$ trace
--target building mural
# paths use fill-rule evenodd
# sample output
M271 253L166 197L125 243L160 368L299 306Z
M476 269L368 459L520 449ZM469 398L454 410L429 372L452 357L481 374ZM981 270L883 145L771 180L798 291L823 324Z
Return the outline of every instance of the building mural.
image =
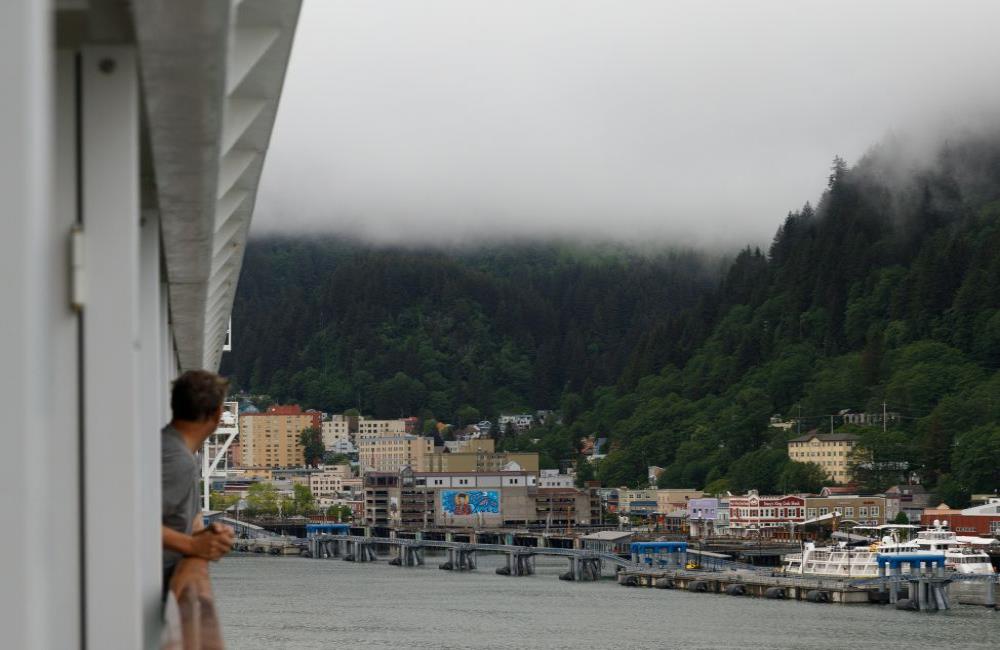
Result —
M444 513L455 516L465 516L479 514L500 514L500 493L496 490L443 490L441 497L441 506Z

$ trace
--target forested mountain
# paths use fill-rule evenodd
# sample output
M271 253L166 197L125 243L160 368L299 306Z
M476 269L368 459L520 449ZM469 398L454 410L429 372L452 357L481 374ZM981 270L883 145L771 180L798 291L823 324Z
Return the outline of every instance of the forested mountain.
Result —
M506 411L554 409L565 391L588 392L597 386L616 382L637 343L658 323L692 305L716 280L705 258L687 252L644 253L613 246L521 243L467 250L379 248L327 238L254 240L249 246L233 314L234 351L226 356L224 368L242 388L334 412L354 407L383 418L415 414L454 423Z
M327 409L352 407L388 417L410 412L455 421L515 408L560 408L564 422L502 441L503 447L539 449L544 465L576 460L583 436L608 436L611 451L595 472L608 485L640 485L651 463L665 468L662 486L773 491L813 488L816 468L786 461L785 441L796 433L768 428L773 413L800 418L801 430L828 425L839 409L901 413L889 429L857 429L866 451L856 470L865 488L881 489L908 476L921 479L952 505L961 505L970 492L994 491L1000 482L1000 137L953 139L926 164L907 159L899 142L881 144L851 168L836 158L821 200L788 215L767 251L748 247L715 277L704 260L692 254L641 254L618 248L545 245L511 246L459 252L372 249L335 241L256 241L249 247L234 312L235 352L225 360L240 386Z
M607 485L644 483L649 463L666 467L660 485L770 491L803 489L815 481L804 465L787 462L785 441L796 434L767 427L770 415L802 416L802 429L829 426L829 416L843 409L900 412L901 418L886 431L857 429L864 445L856 473L865 488L880 489L911 475L936 488L952 505L961 505L971 493L1000 489L1000 143L996 138L956 141L942 148L931 165L902 166L897 142L876 148L852 169L836 158L826 191L816 209L808 205L786 217L768 252L746 249L736 258L717 289L707 293L696 307L656 325L641 341L618 383L582 397L587 412L564 419L567 426L551 431L542 446L550 458L572 455L582 435L608 435L612 451L596 470ZM524 439L507 443L525 447Z

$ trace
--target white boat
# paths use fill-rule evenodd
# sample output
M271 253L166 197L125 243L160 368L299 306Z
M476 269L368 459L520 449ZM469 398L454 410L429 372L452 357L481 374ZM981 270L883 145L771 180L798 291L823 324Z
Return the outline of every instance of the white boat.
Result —
M811 542L805 542L802 553L790 554L784 558L785 573L799 575L814 575L851 578L874 577L878 575L878 570L876 545L865 547L850 547L843 543L832 546L820 547Z
M784 562L785 572L791 574L856 578L878 576L878 556L911 553L935 553L944 555L946 569L962 574L994 574L989 555L982 549L997 542L989 538L960 538L953 532L946 529L946 525L936 521L931 529L920 531L915 539L904 542L899 541L894 534L883 537L881 541L865 547L849 547L843 543L831 546L819 547L812 543L805 543L802 553L787 555Z
M931 528L919 531L914 541L920 552L939 553L945 555L945 568L960 574L982 574L989 575L995 573L989 554L984 550L998 541L991 538L961 537L947 528L947 523L935 519ZM891 546L883 548L880 544L879 553L903 552Z

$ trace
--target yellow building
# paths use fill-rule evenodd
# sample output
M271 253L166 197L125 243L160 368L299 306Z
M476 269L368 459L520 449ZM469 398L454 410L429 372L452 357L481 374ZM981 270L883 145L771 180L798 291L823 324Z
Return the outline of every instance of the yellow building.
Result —
M849 483L853 479L849 468L852 452L857 444L858 439L855 435L844 433L832 433L824 434L812 432L788 441L788 455L791 460L798 462L811 462L820 465L824 470L831 481L838 483Z
M692 489L686 489L666 488L656 490L657 512L661 514L667 514L679 510L687 510L687 504L689 500L703 497L704 493L700 490Z
M404 467L418 469L425 466L426 458L434 453L433 438L409 435L368 435L358 437L358 446L359 462L362 472L397 472Z
M886 524L890 518L895 516L896 512L890 512L889 502L885 497L873 496L843 495L826 497L805 497L806 519L810 519L836 513L838 518L845 521L866 525L875 526Z
M350 465L338 465L328 466L319 472L312 473L307 480L311 493L316 497L325 497L336 496L342 493L348 492L352 493L361 492L362 488L362 479L354 477Z
M393 420L377 420L360 418L357 424L357 438L376 436L388 436L403 435L407 433L407 425L406 420L401 419Z
M618 489L619 500L618 505L619 511L623 514L630 514L645 515L654 513L658 506L657 493L657 489L631 489L624 487Z
M303 449L299 443L299 436L302 430L312 427L320 428L319 414L313 412L305 413L297 406L272 406L266 413L246 414L240 416L240 453L242 465L246 467L288 467L303 466L305 462Z

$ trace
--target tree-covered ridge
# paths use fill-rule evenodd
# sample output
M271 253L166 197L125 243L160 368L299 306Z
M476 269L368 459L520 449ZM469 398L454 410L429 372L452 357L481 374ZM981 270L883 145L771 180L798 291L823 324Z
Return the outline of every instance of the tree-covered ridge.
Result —
M224 367L241 387L333 412L355 407L381 417L417 414L454 423L476 413L491 417L504 410L553 408L565 390L586 391L617 380L636 343L655 324L693 304L712 281L703 258L689 253L641 253L620 247L559 244L514 244L463 251L376 248L337 240L280 239L250 243L233 314L235 345Z
M599 466L598 475L608 484L642 484L649 463L666 467L662 485L779 491L794 486L784 444L793 434L768 428L770 414L804 415L805 426L827 427L827 417L841 409L879 411L883 400L903 418L889 430L861 430L865 451L857 460L859 477L874 490L900 480L908 468L955 505L972 493L1000 488L1000 268L1000 147L995 139L969 140L943 148L932 166L900 173L891 145L875 150L851 170L837 159L827 189L816 210L808 205L787 217L768 252L747 249L737 257L719 287L686 312L649 330L616 386L603 388L584 400L593 407L567 423L562 454L572 454L576 439L593 434L610 437L612 452Z
M768 427L770 415L801 416L801 430L829 427L829 416L843 409L901 414L889 429L856 429L864 448L855 468L865 487L876 490L915 474L954 506L968 497L1000 486L1000 137L955 140L941 149L931 164L906 164L896 141L878 147L851 169L837 158L820 202L787 215L768 251L747 247L714 280L703 259L689 253L642 254L622 248L540 244L499 246L471 251L376 249L333 240L255 241L249 248L234 311L235 350L225 361L240 387L330 410L357 407L380 416L414 414L460 423L501 411L559 407L563 422L500 441L503 448L540 450L544 467L576 459L584 436L608 437L611 451L595 472L608 485L644 484L649 464L665 467L661 485L783 491L814 488L819 480L815 467L789 464L784 443L796 433Z

